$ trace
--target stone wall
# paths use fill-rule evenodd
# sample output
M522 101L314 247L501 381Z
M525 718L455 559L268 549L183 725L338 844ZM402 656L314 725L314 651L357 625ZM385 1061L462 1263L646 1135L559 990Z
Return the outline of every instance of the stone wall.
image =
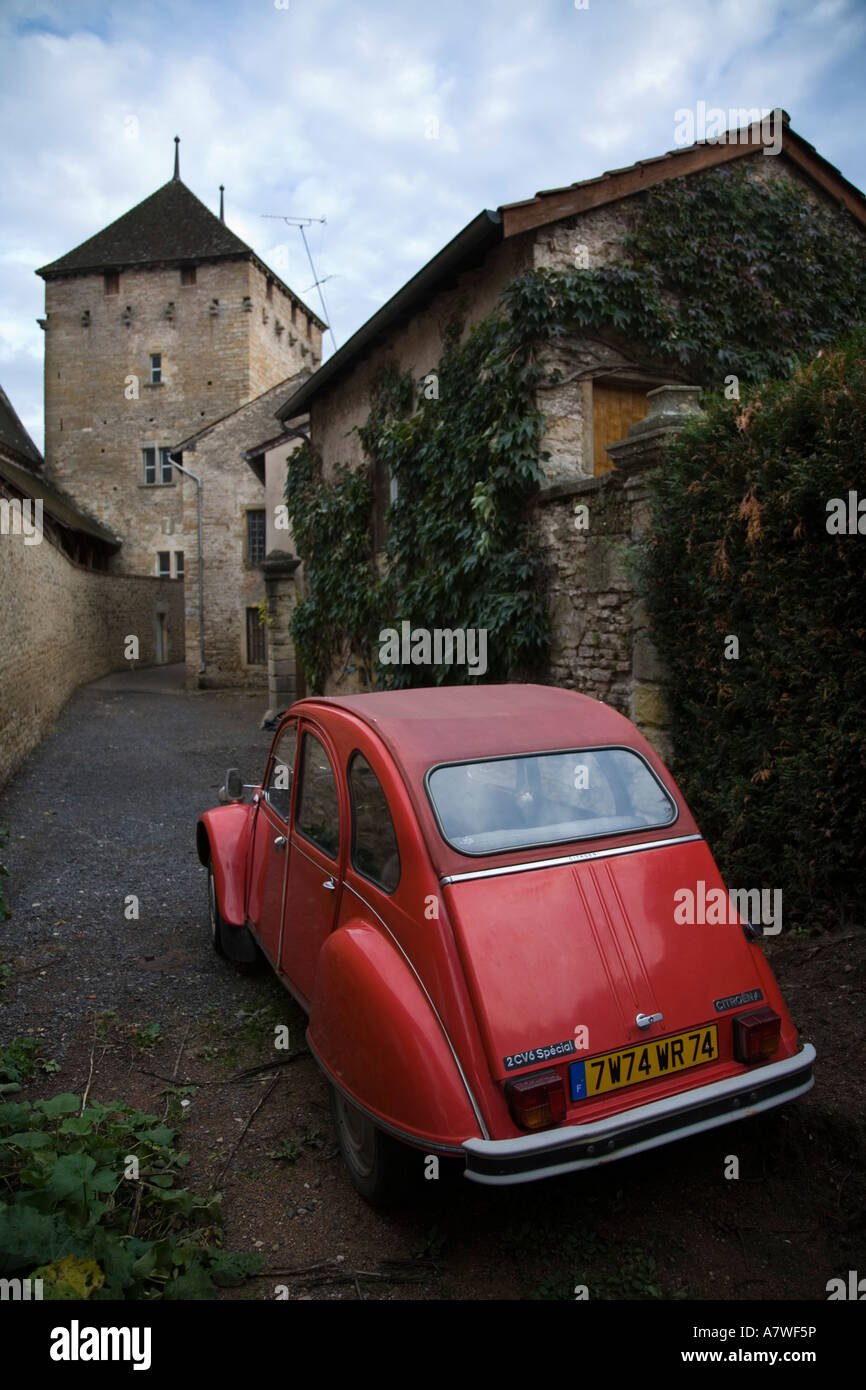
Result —
M124 654L126 637L133 634L139 638L139 665L149 665L157 660L157 626L162 625L167 643L166 660L177 661L183 658L183 584L180 580L125 576L85 569L69 560L51 534L48 518L41 542L25 546L23 536L0 534L0 786L5 782L51 727L71 694L80 685L130 665Z
M645 475L623 475L616 472L552 489L542 495L535 518L548 570L552 643L548 682L602 700L633 720L663 759L670 755L667 712L663 691L664 669L652 645L645 610L636 593L629 562L630 553L649 527L649 508Z

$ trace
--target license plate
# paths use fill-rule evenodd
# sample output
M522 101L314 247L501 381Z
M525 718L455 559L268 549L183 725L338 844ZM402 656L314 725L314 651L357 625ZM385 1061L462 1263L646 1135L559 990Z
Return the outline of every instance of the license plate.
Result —
M710 1025L689 1032L647 1042L572 1064L570 1070L571 1101L579 1101L630 1085L676 1073L718 1059L717 1025Z

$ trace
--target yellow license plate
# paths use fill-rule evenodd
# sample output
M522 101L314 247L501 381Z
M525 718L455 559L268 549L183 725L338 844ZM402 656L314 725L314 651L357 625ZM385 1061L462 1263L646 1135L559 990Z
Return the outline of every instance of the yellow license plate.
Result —
M578 1101L644 1081L662 1077L718 1059L718 1033L715 1024L670 1037L649 1041L584 1061L573 1063L570 1068L571 1100Z

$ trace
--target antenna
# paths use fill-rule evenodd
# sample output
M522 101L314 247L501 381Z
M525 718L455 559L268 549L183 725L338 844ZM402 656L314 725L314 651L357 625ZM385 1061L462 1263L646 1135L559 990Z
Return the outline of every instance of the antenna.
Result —
M285 216L272 214L261 214L265 217L275 220L282 220L287 226L296 226L300 232L301 236L314 278L314 286L317 290L322 309L323 318L328 327L331 338L336 352L338 346L326 305L321 287L325 279L334 278L329 276L322 279L318 277L305 233L305 227L315 222L326 225L326 218L298 217Z

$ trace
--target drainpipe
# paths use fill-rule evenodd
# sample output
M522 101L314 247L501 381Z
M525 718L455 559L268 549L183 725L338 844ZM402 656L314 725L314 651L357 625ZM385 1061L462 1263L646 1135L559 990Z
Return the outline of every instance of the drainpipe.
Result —
M198 595L200 646L200 656L199 675L204 674L206 668L205 661L204 615L203 592L203 540L202 517L202 483L200 478L178 462L173 453L169 451L169 458L174 466L183 474L195 482L197 489L197 534L198 556Z

